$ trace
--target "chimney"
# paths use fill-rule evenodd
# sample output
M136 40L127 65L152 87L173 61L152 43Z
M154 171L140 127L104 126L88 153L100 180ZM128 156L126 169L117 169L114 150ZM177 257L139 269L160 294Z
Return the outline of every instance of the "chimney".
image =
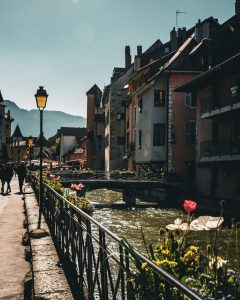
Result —
M175 27L173 27L172 31L170 33L171 51L172 51L176 50L178 45L177 44L177 33L175 29Z
M235 14L238 14L240 11L240 0L236 0L235 5Z
M181 28L178 29L177 38L178 42L178 46L182 45L186 40L186 27L182 27L184 28L179 29Z
M142 47L143 46L139 45L137 47L137 56L141 56L142 54Z
M130 67L131 65L131 59L130 50L130 46L126 46L125 49L125 67L126 69Z

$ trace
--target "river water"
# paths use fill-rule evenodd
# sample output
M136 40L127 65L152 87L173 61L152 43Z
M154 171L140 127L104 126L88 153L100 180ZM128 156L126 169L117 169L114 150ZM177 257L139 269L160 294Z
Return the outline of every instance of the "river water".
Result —
M141 209L135 208L122 209L110 208L105 208L101 209L95 209L92 217L104 226L120 237L124 237L137 249L141 252L146 253L141 232L141 227L142 227L147 244L156 244L159 240L159 229L164 228L168 224L172 223L177 218L182 218L183 214L183 211L174 209L148 208ZM122 194L120 193L103 189L99 189L87 193L86 195L91 202L106 203L112 203L122 201ZM199 232L190 232L190 240L196 245L200 246L200 249L205 252L210 241L210 235L209 231L203 231ZM229 227L222 227L218 234L218 247L219 255L226 256L229 241L228 239L230 231ZM234 239L232 239L229 244L230 254L230 265L235 268L236 265L235 254L236 248ZM139 198L136 202L140 202Z

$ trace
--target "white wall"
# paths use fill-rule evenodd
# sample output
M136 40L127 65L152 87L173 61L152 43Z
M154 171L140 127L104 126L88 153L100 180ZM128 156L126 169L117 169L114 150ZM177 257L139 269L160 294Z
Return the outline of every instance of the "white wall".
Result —
M136 131L136 163L141 163L155 161L166 161L166 153L167 141L166 143L167 135L167 99L166 78L164 74L161 77L161 78L150 84L149 88L142 93L138 95L138 100L142 99L143 103L142 108L142 112L140 114L137 106ZM159 123L165 123L165 146L153 146L153 125ZM165 90L165 107L154 107L154 90ZM138 136L139 130L142 130L142 146L139 150Z
M68 151L73 149L73 148L78 146L78 144L75 136L61 136L61 142L60 153L60 157L61 157L68 152Z

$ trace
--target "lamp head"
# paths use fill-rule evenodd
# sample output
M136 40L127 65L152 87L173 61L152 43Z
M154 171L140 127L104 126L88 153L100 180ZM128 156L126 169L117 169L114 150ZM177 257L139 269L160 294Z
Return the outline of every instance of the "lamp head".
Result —
M28 140L28 147L32 147L33 143L33 139L31 135Z
M46 106L48 95L46 91L47 90L44 90L43 86L40 86L39 89L38 88L36 95L35 93L36 103L38 108L43 110Z

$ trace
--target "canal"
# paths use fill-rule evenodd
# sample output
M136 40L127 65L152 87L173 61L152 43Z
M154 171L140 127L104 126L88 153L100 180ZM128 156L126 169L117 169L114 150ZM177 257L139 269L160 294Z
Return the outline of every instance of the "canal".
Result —
M94 209L93 218L109 229L120 237L124 237L137 249L141 252L146 253L142 237L141 228L142 227L147 244L156 244L159 240L159 232L160 228L165 228L166 225L172 223L177 218L182 218L183 214L183 211L174 209L170 209L152 208L150 207L142 209L133 207L135 208L120 209L110 208ZM104 189L99 189L87 193L86 196L94 203L117 203L122 201L122 194L117 192L111 191ZM205 252L209 243L210 239L209 231L203 231L199 232L190 232L190 241L199 246ZM218 247L219 255L226 257L227 250L229 241L228 240L230 228L226 227L222 227L218 234ZM230 243L230 254L229 263L234 269L236 265L236 248L234 239L232 239ZM141 203L139 198L136 203Z

